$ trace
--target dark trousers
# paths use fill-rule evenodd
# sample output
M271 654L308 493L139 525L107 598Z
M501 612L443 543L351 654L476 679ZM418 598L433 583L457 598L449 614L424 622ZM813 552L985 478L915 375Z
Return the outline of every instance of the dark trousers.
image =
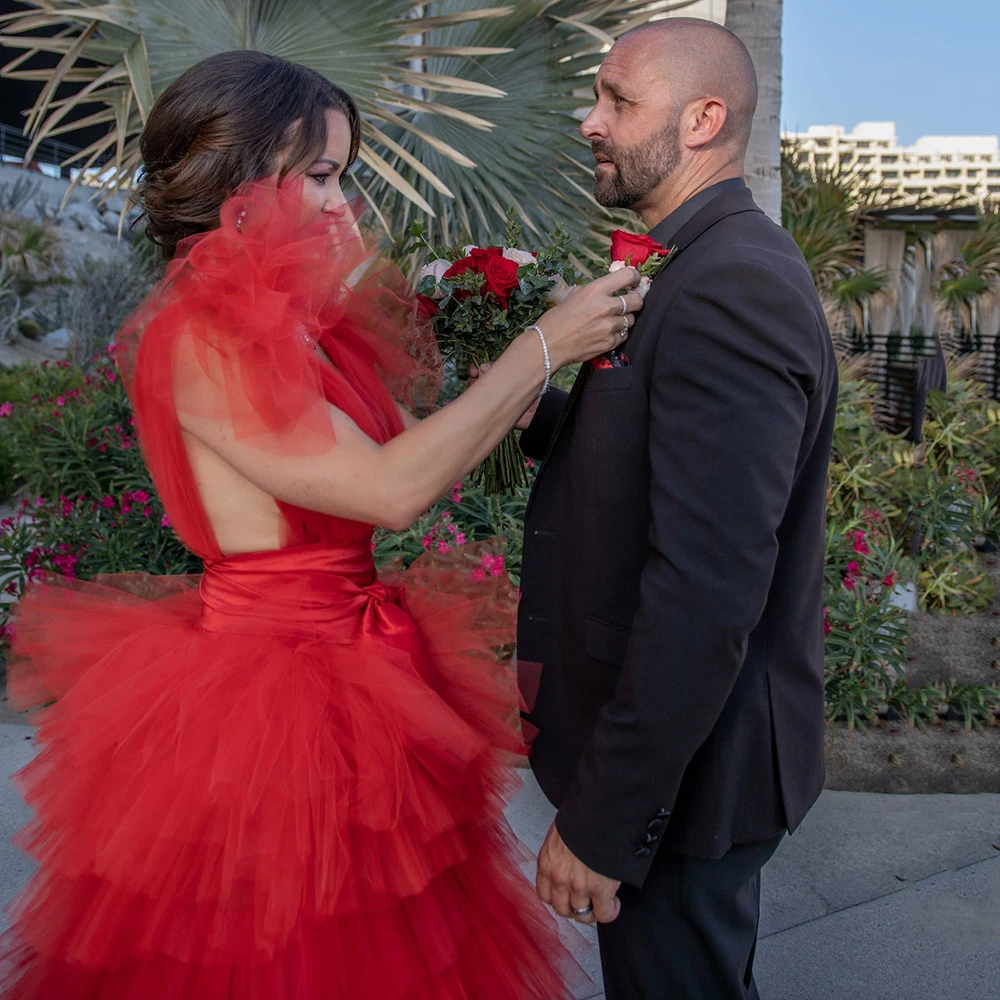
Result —
M735 846L719 860L704 860L659 852L642 891L626 885L620 889L621 913L614 923L599 926L600 947L607 1000L758 1000L759 994L753 980L753 963L757 939L760 893L760 871L779 845L781 837L769 842Z

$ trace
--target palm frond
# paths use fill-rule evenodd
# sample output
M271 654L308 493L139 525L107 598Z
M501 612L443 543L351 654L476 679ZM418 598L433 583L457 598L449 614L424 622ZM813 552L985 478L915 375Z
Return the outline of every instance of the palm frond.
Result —
M574 114L584 103L602 53L619 34L640 23L683 10L697 0L517 0L510 6L481 6L482 0L444 0L420 6L409 0L372 0L363 4L333 0L23 0L30 8L0 18L0 43L19 53L0 73L45 80L45 86L27 117L34 141L105 123L109 134L78 154L75 162L93 174L99 168L103 195L130 185L139 166L138 139L153 102L174 79L200 59L230 49L255 48L313 67L352 93L364 117L362 153L353 177L382 224L395 230L417 219L428 224L432 240L483 239L500 229L511 204L528 230L541 233L563 224L580 240L616 220L592 202L592 166ZM43 51L60 57L56 70L34 70L30 57ZM78 122L68 120L81 106L97 104L102 108ZM71 97L56 99L57 89L68 82L82 85Z

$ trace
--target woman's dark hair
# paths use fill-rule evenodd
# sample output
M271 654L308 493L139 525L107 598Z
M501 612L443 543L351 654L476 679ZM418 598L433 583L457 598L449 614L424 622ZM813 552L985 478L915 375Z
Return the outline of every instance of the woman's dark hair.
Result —
M282 177L294 167L320 155L327 138L327 110L343 111L351 130L350 163L356 158L360 143L360 116L352 98L316 71L258 51L240 50L214 55L193 66L166 89L153 107L140 141L144 172L138 190L150 238L170 259L183 238L218 227L221 206L243 183L273 174L282 155Z

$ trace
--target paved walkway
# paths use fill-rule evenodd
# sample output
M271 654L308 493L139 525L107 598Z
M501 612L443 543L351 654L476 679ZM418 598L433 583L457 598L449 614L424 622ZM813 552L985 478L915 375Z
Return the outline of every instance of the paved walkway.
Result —
M762 923L756 976L764 1000L1000 1000L1000 795L960 796L888 796L827 791L796 835L786 840L764 873ZM10 900L28 876L31 866L9 843L10 837L27 819L27 811L8 782L0 780L0 900ZM509 812L515 831L531 849L539 848L553 812L531 780ZM0 724L0 769L6 777L32 757L31 729L19 724ZM582 960L593 978L600 981L596 946ZM580 1000L604 1000L598 987L580 993Z

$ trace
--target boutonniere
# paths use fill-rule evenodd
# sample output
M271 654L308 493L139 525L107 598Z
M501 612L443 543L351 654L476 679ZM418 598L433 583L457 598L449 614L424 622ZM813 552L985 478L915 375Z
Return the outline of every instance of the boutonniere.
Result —
M673 258L678 250L676 246L665 248L659 243L648 236L629 233L622 230L616 230L612 235L609 273L628 266L636 268L640 275L640 283L637 290L643 297L647 294L654 278Z

